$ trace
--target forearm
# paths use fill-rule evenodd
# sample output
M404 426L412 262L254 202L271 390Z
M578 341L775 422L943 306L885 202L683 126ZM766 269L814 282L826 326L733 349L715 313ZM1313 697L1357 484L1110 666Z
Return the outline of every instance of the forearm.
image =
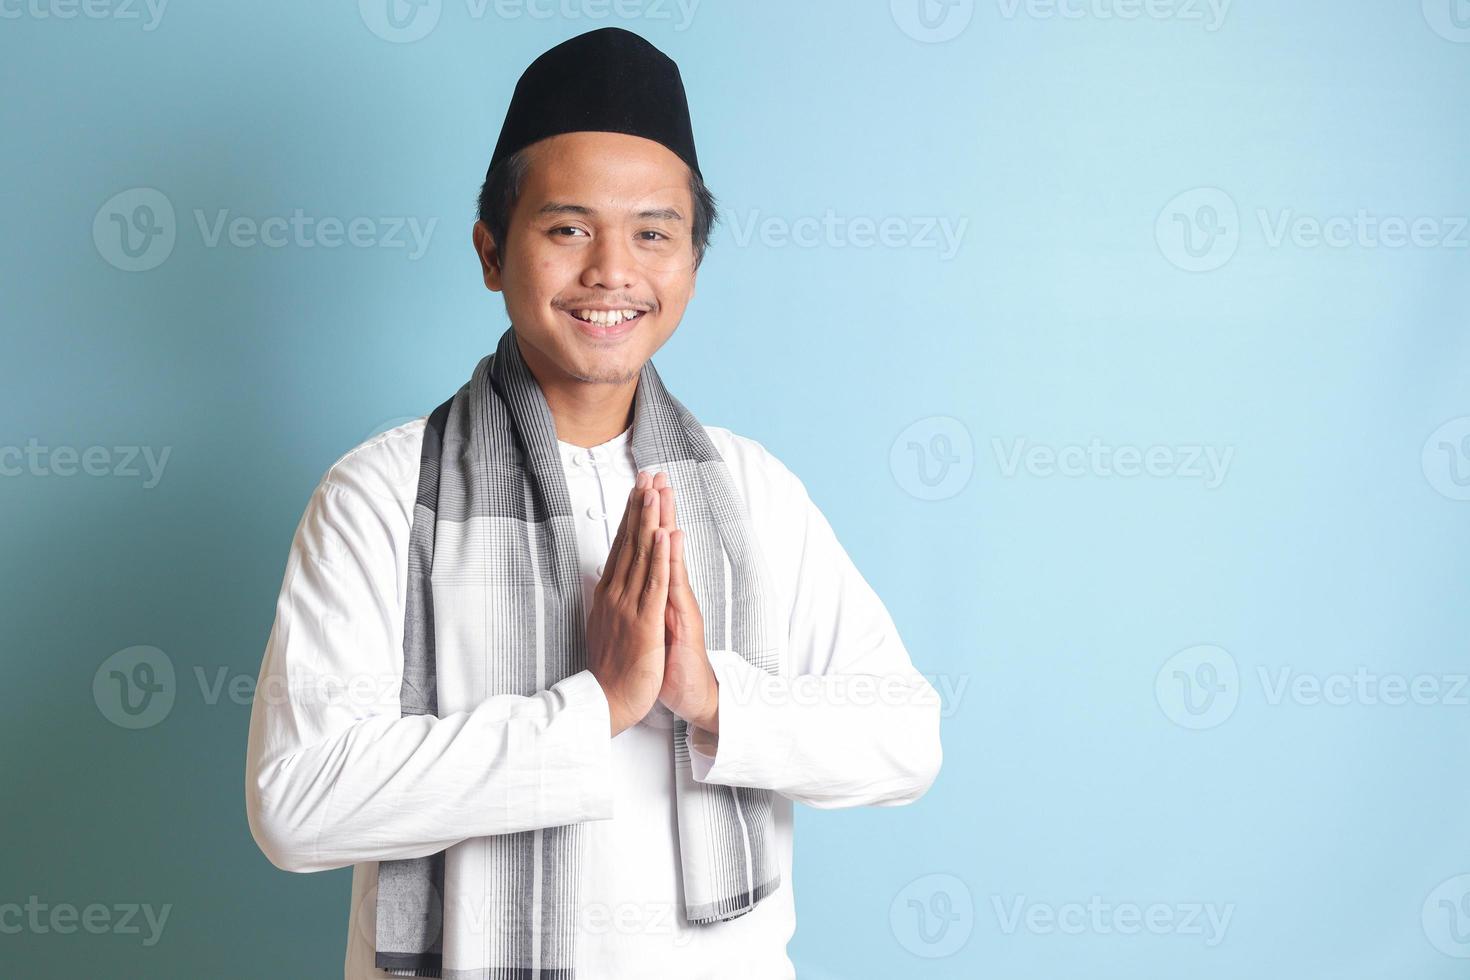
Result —
M904 804L921 797L935 779L941 762L939 698L924 676L910 670L884 674L807 674L790 677L771 676L728 651L713 651L709 656L719 679L719 735L691 728L691 757L695 778L705 782L771 789L801 803L820 808Z
M277 867L300 872L327 870L360 862L414 857L434 853L465 839L612 817L608 705L595 679L585 670L531 697L495 696L471 710L442 716L369 716L308 744L297 744L290 711L257 704L252 722L247 774L247 814L256 842Z

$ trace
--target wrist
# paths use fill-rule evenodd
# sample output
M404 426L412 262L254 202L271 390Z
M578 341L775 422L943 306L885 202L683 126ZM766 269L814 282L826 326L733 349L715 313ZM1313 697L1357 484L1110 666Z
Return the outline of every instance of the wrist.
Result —
M615 737L634 723L625 700L617 694L615 688L604 682L594 673L593 675L602 691L608 712L610 729L610 736Z
M689 723L712 734L719 734L719 709L718 682L711 671L709 690L704 708L688 721Z

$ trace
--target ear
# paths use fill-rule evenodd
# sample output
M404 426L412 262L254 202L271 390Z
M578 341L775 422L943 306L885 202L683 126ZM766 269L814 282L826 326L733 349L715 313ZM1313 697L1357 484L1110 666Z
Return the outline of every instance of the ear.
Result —
M502 290L501 258L488 228L483 221L475 221L472 232L472 240L482 268L483 280L487 289L498 292Z

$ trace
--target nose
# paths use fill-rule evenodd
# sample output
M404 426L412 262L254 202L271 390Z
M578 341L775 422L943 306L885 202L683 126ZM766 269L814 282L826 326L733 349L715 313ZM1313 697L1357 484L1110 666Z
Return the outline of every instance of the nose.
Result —
M636 261L628 244L618 234L605 234L597 237L586 254L588 260L580 280L584 287L611 290L626 290L632 288L637 280Z

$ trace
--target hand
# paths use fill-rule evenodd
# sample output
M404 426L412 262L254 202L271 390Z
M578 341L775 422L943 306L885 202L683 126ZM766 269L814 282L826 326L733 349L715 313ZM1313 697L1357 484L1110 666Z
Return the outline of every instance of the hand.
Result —
M693 726L718 734L718 683L705 648L703 619L690 583L684 548L684 531L676 528L676 506L672 487L661 488L660 518L662 527L671 535L670 570L665 627L666 656L658 699L671 711Z
M665 653L665 617L668 598L670 542L668 533L660 524L660 493L647 473L640 473L626 504L625 511L607 558L603 576L595 587L587 631L588 668L601 685L608 702L613 737L642 719L655 702L663 681Z

